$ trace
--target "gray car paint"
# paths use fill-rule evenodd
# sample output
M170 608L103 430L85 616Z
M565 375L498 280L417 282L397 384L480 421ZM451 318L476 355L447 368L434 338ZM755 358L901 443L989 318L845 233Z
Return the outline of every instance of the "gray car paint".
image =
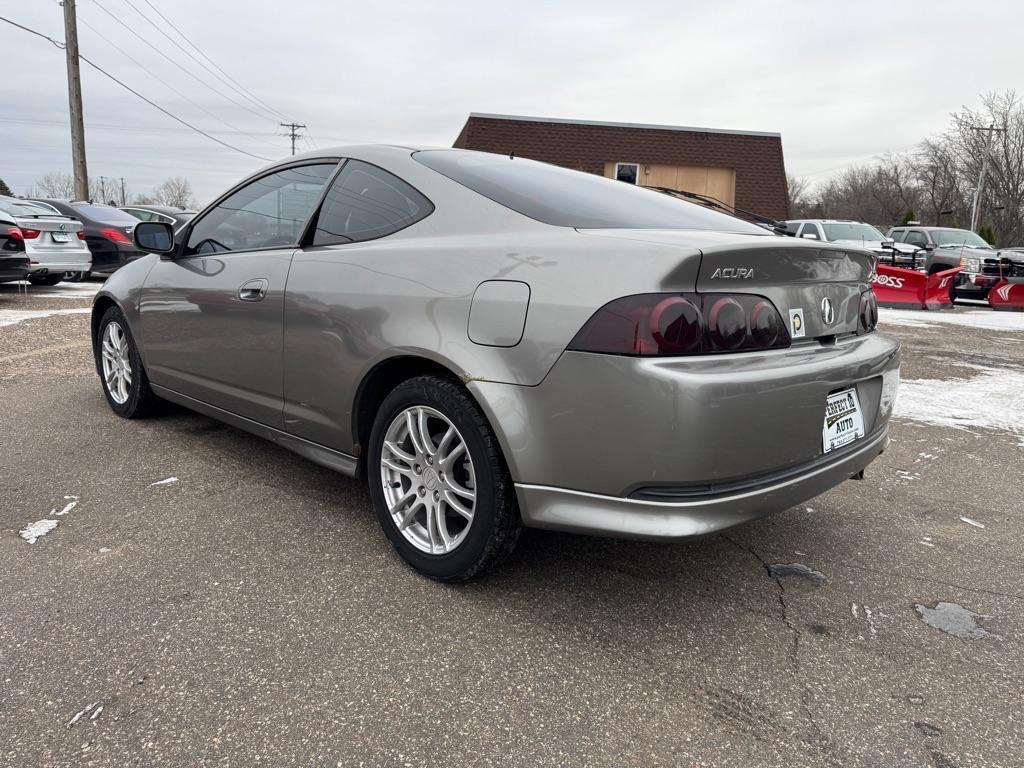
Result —
M407 181L435 204L432 215L384 239L340 245L244 252L177 260L150 255L115 273L96 297L99 309L114 301L124 310L157 394L264 436L338 470L353 474L360 449L352 422L360 383L380 363L403 355L438 362L466 383L487 415L505 453L526 523L620 535L650 535L621 516L673 516L672 505L624 499L631 489L647 485L679 485L749 477L807 465L807 471L776 489L728 502L710 500L702 526L661 526L661 536L695 535L788 505L862 470L885 446L889 413L880 408L883 374L892 382L899 365L898 344L878 333L855 337L857 308L875 261L861 249L757 235L699 231L576 230L542 224L491 201L413 160L411 148L353 147L303 155L288 162L343 156L374 163ZM623 295L694 291L754 293L770 297L784 318L792 307L804 309L809 334L787 350L684 358L645 359L565 351L570 341L598 308ZM523 339L512 347L475 342L468 331L473 296L486 281L516 281L530 288ZM857 386L871 435L855 451L822 463L820 434L826 394L848 386ZM246 306L237 296L238 287L255 277L268 280L268 296L258 307ZM558 492L570 493L576 517L568 523L551 523ZM752 278L737 281L711 278L717 266L752 268ZM827 295L837 307L835 325L825 328L816 307ZM618 510L621 525L608 524L608 507ZM253 175L252 180L281 166L275 164Z

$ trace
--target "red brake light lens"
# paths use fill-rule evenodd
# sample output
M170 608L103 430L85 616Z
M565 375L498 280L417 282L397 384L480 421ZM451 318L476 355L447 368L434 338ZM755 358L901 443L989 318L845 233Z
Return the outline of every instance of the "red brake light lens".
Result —
M17 227L10 227L8 235L11 239L18 240L23 240L25 239L23 231Z
M78 230L76 234L77 234L78 239L83 241L86 240L86 236L84 230Z
M100 228L100 234L113 242L125 245L130 245L132 241L122 230L111 228Z
M867 333L872 331L876 328L878 320L878 311L877 298L872 290L864 292L861 296L859 315L859 329L861 333Z
M40 234L40 230L37 230L25 228L20 228L20 234L24 240L34 239L38 238Z
M778 312L770 302L762 297L750 295L695 294L643 294L616 299L598 310L576 335L568 348L572 350L636 356L673 356L718 353L788 347L791 340Z

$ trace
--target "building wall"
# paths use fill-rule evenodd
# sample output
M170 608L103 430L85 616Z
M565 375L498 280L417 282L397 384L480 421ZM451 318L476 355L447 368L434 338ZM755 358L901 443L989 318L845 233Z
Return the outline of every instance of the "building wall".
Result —
M577 123L498 118L473 115L467 121L453 146L463 148L516 155L605 176L607 163L630 162L655 166L679 166L733 170L735 174L735 206L781 220L789 217L788 196L780 136ZM715 188L722 189L717 180Z

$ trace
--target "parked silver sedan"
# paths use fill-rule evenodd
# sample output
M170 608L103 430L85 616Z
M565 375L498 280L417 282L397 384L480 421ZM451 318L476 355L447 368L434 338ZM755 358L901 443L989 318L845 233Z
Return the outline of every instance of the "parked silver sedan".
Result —
M175 234L167 224L142 222L133 231L137 246L153 253L118 270L97 294L92 317L93 345L106 399L116 414L132 419L152 412L162 397L279 443L335 470L367 479L380 524L402 558L426 575L448 581L468 580L512 551L521 525L643 539L678 540L707 535L801 502L861 472L885 447L898 378L899 346L875 331L877 312L869 280L875 258L859 248L777 238L757 227L657 192L520 158L465 151L370 146L312 153L266 168L229 190Z
M88 273L91 267L92 256L86 242L81 221L61 215L50 208L27 200L0 196L0 209L14 219L20 230L26 253L30 260L29 282L36 285L55 285L63 279L65 273Z

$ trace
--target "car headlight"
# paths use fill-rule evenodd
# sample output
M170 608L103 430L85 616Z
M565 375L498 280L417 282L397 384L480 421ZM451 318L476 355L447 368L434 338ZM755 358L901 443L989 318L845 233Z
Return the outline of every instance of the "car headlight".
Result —
M981 263L979 259L975 258L961 258L961 265L967 272L979 272L981 268Z

